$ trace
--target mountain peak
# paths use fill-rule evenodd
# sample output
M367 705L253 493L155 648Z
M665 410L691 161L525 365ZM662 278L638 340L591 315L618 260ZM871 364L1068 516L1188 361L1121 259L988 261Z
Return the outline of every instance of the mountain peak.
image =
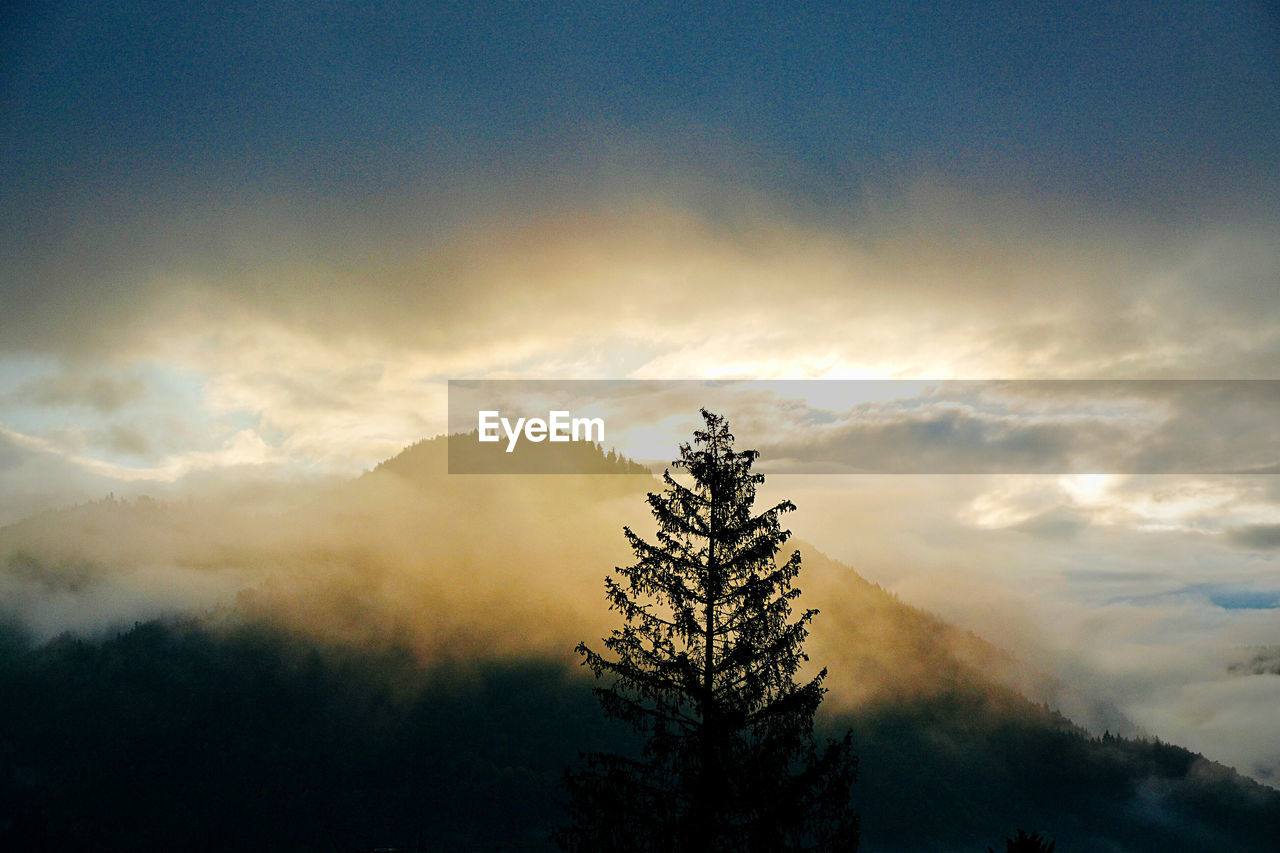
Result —
M478 440L478 431L440 436L415 442L400 453L376 466L374 470L388 470L414 479L446 473L459 474L576 474L599 475L652 475L650 470L610 449L606 451L601 444L584 442L546 443L519 442L510 453L502 443L483 443Z

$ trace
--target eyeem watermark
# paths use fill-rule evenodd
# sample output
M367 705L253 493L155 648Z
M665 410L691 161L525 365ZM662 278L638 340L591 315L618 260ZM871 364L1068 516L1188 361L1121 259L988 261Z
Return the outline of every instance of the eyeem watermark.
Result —
M449 380L449 472L454 473L627 473L662 470L670 464L671 452L700 423L699 406L729 417L739 442L763 453L760 471L772 474L1081 474L1280 475L1280 380Z
M603 443L605 430L604 418L572 417L568 410L551 410L546 419L520 417L513 423L496 410L480 410L478 414L478 431L479 441L489 443L499 442L505 436L507 443L505 452L512 453L521 437L531 442L580 442Z

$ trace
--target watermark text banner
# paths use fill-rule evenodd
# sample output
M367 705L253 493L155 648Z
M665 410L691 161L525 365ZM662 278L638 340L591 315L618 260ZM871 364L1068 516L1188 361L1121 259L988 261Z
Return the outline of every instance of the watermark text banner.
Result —
M700 407L728 416L738 447L761 451L758 469L766 473L999 474L1280 474L1280 380L668 380L449 380L450 472L455 473L626 473L608 452L661 471L701 424Z

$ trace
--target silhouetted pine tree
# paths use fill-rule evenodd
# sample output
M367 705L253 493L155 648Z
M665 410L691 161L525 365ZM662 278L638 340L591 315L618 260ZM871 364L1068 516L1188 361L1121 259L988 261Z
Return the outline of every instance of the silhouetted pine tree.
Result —
M1054 853L1057 843L1046 839L1037 831L1029 834L1022 828L1018 828L1016 837L1006 838L1006 853ZM995 853L992 849L988 847L988 853Z
M706 429L694 432L694 446L684 444L673 467L693 478L687 487L664 471L665 491L647 496L658 525L656 545L623 528L638 561L606 580L607 598L625 622L603 642L611 659L581 644L576 648L597 677L610 681L595 691L607 715L626 721L647 736L640 759L608 754L587 755L585 767L566 775L570 823L555 838L566 850L740 851L857 850L859 823L848 802L857 767L848 735L819 751L813 740L813 716L823 697L826 669L802 685L795 681L814 609L793 618L791 604L801 591L791 585L802 565L798 551L781 563L775 558L791 532L781 529L779 516L795 507L788 500L752 516L756 488L765 478L750 471L757 451L735 451L726 420L703 409Z

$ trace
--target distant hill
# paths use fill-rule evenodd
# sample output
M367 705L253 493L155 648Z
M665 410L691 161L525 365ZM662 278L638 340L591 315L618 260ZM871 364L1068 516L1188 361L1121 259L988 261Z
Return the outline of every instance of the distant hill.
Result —
M584 442L518 442L508 452L506 442L479 442L477 430L468 433L454 434L443 439L450 474L652 474L644 465L620 456L612 449L606 453L601 445ZM421 455L439 453L441 439L428 442L421 442L383 465L409 466Z
M588 475L450 475L444 438L418 443L369 472L282 514L249 513L233 505L106 501L42 515L0 532L0 847L124 849L354 850L423 840L434 849L544 849L559 772L584 748L629 746L629 735L603 722L571 650L576 641L602 636L617 622L603 602L602 576L630 556L619 528L652 524L642 495L659 484L593 446L581 460ZM1019 691L1043 692L1039 677L1006 652L902 602L804 542L803 603L821 609L807 651L831 672L822 725L832 732L851 725L863 767L856 791L868 851L986 850L1020 827L1046 831L1061 851L1272 850L1280 832L1280 794L1174 745L1090 735ZM60 625L77 625L81 635L51 638Z

